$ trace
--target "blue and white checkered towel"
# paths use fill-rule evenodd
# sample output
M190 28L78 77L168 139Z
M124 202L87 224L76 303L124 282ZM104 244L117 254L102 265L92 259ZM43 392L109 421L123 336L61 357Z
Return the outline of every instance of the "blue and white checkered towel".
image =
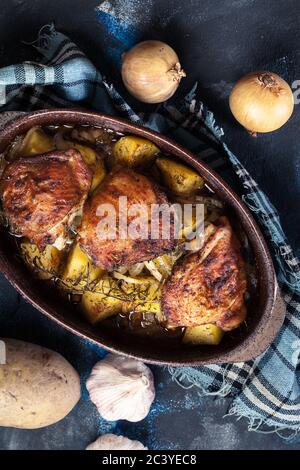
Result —
M203 394L233 396L229 411L230 415L248 418L250 430L272 430L285 435L295 435L300 429L300 371L299 367L300 345L300 266L291 249L282 230L276 210L240 162L229 150L223 140L223 132L215 123L212 113L207 110L199 99L196 88L182 101L174 104L166 103L159 107L159 113L137 115L111 83L101 75L83 53L64 35L55 31L53 26L47 26L40 32L39 39L34 45L42 56L41 63L26 62L0 69L0 84L6 85L6 103L1 110L21 110L26 111L50 107L85 106L110 114L119 114L134 122L162 132L186 147L221 174L224 179L239 193L262 227L275 261L279 281L286 305L286 318L277 338L265 353L255 360L244 363L205 366L197 368L170 368L170 374L183 386L196 385Z

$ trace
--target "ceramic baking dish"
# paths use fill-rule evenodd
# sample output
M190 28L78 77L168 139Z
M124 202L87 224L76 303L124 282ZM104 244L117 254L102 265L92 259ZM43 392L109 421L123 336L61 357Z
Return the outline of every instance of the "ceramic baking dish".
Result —
M240 223L248 237L254 257L258 275L257 294L251 303L246 325L226 334L218 346L186 346L166 347L163 341L154 345L151 341L146 341L102 329L101 324L96 327L90 325L82 319L69 303L65 303L55 292L33 277L16 254L11 237L3 229L0 233L0 269L14 287L35 307L43 314L80 337L87 339L110 351L134 357L150 363L165 364L177 366L184 365L196 365L212 363L238 362L254 358L264 351L272 341L283 321L284 311L278 290L273 264L262 234L251 214L237 195L217 174L190 152L160 134L130 123L122 119L82 110L53 110L37 111L24 115L9 123L0 134L0 153L18 135L24 133L34 126L43 126L68 124L102 126L124 134L134 134L151 140L164 152L187 163L202 175L207 183L226 204Z

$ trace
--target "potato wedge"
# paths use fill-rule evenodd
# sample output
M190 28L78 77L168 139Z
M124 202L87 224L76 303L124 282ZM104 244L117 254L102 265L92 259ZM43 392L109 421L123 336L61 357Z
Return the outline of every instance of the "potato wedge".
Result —
M137 302L130 303L123 302L122 311L126 313L131 312L135 312L150 313L154 314L157 319L160 322L164 322L165 318L162 311L160 301L156 300L158 301L149 301L137 303Z
M121 291L124 292L126 299L123 303L122 310L124 313L129 312L136 312L153 313L159 321L164 321L164 316L161 307L160 301L161 293L161 288L158 282L151 276L138 276L135 278L120 275L125 279L127 278L129 282L123 281L121 282L120 287ZM131 278L133 282L131 282Z
M221 328L214 324L205 324L200 326L192 327L187 327L184 333L183 339L183 343L187 344L198 345L218 345L220 342L224 334L224 332Z
M81 154L86 164L90 166L95 164L97 160L97 154L95 150L87 145L83 145L66 139L65 140L63 131L60 131L55 134L54 139L55 146L57 150L63 150L74 149L78 150Z
M51 151L55 149L53 138L45 133L41 128L37 127L33 127L28 131L18 149L16 149L17 156L25 156L23 157L33 156L45 153Z
M94 172L90 192L92 192L101 184L104 179L106 175L106 169L103 160L99 159L98 159L92 169Z
M115 278L119 280L120 289L126 294L126 298L133 302L142 303L158 299L161 295L161 291L160 286L158 281L151 276L147 276L141 275L135 277L124 275L120 273L114 272L113 275Z
M45 249L41 252L35 244L33 244L26 240L25 240L20 243L20 248L22 255L26 262L29 267L37 272L37 276L41 279L47 280L52 278L58 275L63 255L63 252L60 251L55 247L51 245L47 245Z
M114 163L124 165L124 166L135 167L141 166L152 162L155 158L155 157L159 152L159 148L149 140L140 137L134 136L126 136L119 139L114 146L113 151Z
M118 313L122 311L123 300L122 297L123 293L119 290L118 285L115 280L108 275L104 275L96 284L93 291L88 291L84 292L81 302L82 311L87 319L91 324L94 324Z
M90 193L94 191L99 185L103 180L106 175L106 170L104 162L95 150L87 145L83 145L72 141L66 140L63 138L63 134L57 133L55 138L56 148L59 150L77 149L80 152L85 162L90 168L93 173L93 178Z
M175 194L182 195L188 195L193 193L204 185L204 179L194 170L183 164L164 157L160 157L156 159L156 164L160 171L164 182L167 187Z
M97 279L101 277L104 272L102 269L94 266L88 257L81 249L79 245L76 242L72 248L71 248L59 285L63 288L74 291L83 291L87 286L91 287Z
M82 157L87 165L90 166L95 165L97 161L97 154L95 150L90 147L69 141L66 141L66 147L69 148L74 148L78 150L81 153Z

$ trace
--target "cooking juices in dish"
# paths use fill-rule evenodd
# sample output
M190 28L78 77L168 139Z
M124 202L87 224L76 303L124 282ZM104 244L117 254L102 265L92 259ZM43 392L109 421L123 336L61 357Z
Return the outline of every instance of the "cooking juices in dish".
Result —
M219 344L224 333L238 327L246 320L247 301L255 284L254 268L248 263L251 256L246 237L224 206L196 171L164 154L152 142L136 136L123 136L108 129L91 127L52 126L44 128L35 127L16 139L2 155L0 163L0 191L3 222L16 241L20 255L35 275L44 282L54 283L60 293L74 304L74 315L81 314L96 327L115 328L124 332L154 339L170 339L188 344ZM164 221L164 213L169 214L169 231L166 236ZM198 211L200 206L204 217L199 224ZM187 206L189 210L188 217L180 218Z

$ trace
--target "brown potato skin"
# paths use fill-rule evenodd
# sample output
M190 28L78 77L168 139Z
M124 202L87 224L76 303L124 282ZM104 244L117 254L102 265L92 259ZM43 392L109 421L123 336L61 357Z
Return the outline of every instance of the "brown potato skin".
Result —
M101 240L97 234L97 226L101 218L96 213L99 206L103 204L112 204L115 208L118 220L119 208L119 196L126 196L128 211L133 204L145 204L149 209L151 204L159 204L168 203L167 197L161 189L147 177L128 168L118 168L109 174L91 199L86 201L84 208L82 224L78 231L80 248L85 251L92 260L95 265L107 270L113 270L119 266L130 265L140 262L152 259L173 249L174 243L174 238L166 239L133 239L127 238L122 240L117 229L116 239L110 240ZM128 216L128 224L134 218ZM149 216L148 221L148 227L149 229L151 220ZM170 230L172 235L173 229Z
M62 231L64 220L72 210L77 207L87 194L91 185L92 175L78 150L71 149L66 151L57 151L31 157L23 157L7 166L0 181L0 194L3 204L4 212L8 219L13 231L17 234L24 236L37 245L40 250L44 249L47 244L53 244Z
M246 277L244 263L240 251L239 244L226 217L222 216L215 231L206 242L200 251L183 257L174 268L172 274L163 287L162 296L162 309L167 318L170 325L189 327L210 323L214 323L226 331L236 328L243 322L246 316L246 310L244 302L244 295L246 288ZM207 256L202 260L203 253L209 242L213 247Z
M79 400L81 396L79 375L67 361L58 353L37 345L13 339L2 338L6 347L6 364L0 366L0 426L28 429L33 429L48 426L61 420L70 412Z

